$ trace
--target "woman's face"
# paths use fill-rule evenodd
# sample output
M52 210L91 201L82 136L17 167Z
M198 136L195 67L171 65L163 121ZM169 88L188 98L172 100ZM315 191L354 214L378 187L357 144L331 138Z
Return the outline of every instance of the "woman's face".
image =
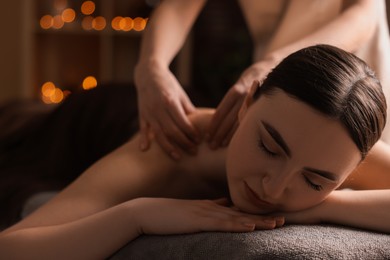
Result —
M289 96L281 90L277 90L274 94L267 96L262 96L248 108L240 118L240 125L230 143L227 156L227 175L231 198L236 207L244 211L256 214L264 214L279 211L294 211L304 209L316 205L325 199L329 193L338 187L358 164L361 159L360 152L341 124L337 121L327 118L306 104Z

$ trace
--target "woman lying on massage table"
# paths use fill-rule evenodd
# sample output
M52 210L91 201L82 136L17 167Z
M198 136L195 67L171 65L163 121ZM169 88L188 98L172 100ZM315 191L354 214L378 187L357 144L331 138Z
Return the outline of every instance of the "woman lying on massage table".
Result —
M179 161L172 160L155 144L146 152L138 152L139 135L133 138L86 170L80 177L49 202L20 222L0 233L0 255L5 259L102 259L108 257L128 242L143 234L176 234L206 231L249 232L258 229L271 229L281 227L285 223L333 223L390 233L390 148L378 141L386 120L386 103L380 84L366 64L353 55L331 46L319 45L301 50L285 58L268 76L262 84L255 82L242 107L239 116L239 125L227 149L210 150L206 144L201 143L195 156L185 156ZM201 133L205 130L213 114L212 109L199 109L192 117L192 121ZM349 187L354 190L338 190Z

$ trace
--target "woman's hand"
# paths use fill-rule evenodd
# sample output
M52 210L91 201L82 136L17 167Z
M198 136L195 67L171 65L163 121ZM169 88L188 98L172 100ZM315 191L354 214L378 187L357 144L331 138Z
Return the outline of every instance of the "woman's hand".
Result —
M255 63L245 70L237 82L231 87L218 106L209 127L208 131L207 140L213 150L219 147L223 147L228 145L234 133L238 126L238 113L245 98L254 80L261 82L273 67L276 61L270 59L266 59L259 62Z
M141 198L130 201L132 213L140 234L175 234L192 233L206 231L243 232L248 232L257 229L271 229L282 226L284 222L284 217L279 217L261 216L244 213L232 208L228 207L228 199L208 200L185 200L154 198Z
M199 134L188 118L188 114L193 112L195 108L175 77L168 68L155 63L144 65L137 65L135 72L135 81L137 90L141 139L140 144L140 149L144 151L148 149L150 144L150 138L153 134L159 144L168 155L175 159L179 159L183 150L192 153L196 153L196 145L199 139Z

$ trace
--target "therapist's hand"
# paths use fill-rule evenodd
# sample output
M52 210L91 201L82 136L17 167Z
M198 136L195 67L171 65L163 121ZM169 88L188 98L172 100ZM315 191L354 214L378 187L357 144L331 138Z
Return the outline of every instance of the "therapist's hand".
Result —
M215 149L219 147L224 147L228 145L234 133L238 126L238 113L245 98L250 89L252 83L256 80L261 82L274 65L269 60L264 60L254 64L245 70L237 82L231 87L218 106L208 129L207 141L209 142L210 148Z
M138 64L135 70L135 82L137 90L141 139L140 140L140 148L143 152L148 149L150 145L150 139L153 135L156 140L165 152L174 159L179 160L184 150L191 154L196 153L196 146L199 135L197 131L187 116L196 109L177 80L168 67L154 63L152 64L142 65Z

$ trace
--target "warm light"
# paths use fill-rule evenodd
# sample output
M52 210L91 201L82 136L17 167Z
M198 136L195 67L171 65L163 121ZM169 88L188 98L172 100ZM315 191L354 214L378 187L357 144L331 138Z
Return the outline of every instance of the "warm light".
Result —
M82 23L82 28L85 30L92 30L93 27L92 26L93 20L94 18L90 16L87 16L83 18Z
M134 21L130 17L126 17L122 19L121 18L119 25L120 29L124 31L129 31L133 29L134 25Z
M50 97L47 97L42 95L41 97L42 101L46 104L52 104L52 103L50 99Z
M106 26L106 19L104 17L100 16L99 16L95 18L94 18L92 22L92 25L93 29L98 30L103 30Z
M56 87L54 83L52 82L47 82L43 84L41 88L42 97L42 101L47 104L58 103L62 102L64 98L64 94L62 90Z
M120 23L123 18L124 17L118 16L114 18L113 18L111 22L111 25L113 29L118 31L121 30L120 25Z
M58 88L55 88L54 92L53 93L50 97L50 101L53 103L59 103L63 100L64 96L62 90Z
M48 29L52 27L54 22L53 19L54 18L50 15L44 15L40 20L40 24L41 28L46 29Z
M61 29L64 25L64 21L62 20L62 16L60 15L56 15L55 17L54 15L53 24L53 28L56 29Z
M136 17L134 20L134 28L132 28L136 31L140 31L144 30L146 26L147 20L140 17Z
M56 87L55 86L53 82L47 82L43 84L41 88L42 95L46 97L50 97L53 93Z
M95 88L97 86L97 82L96 78L92 76L89 76L85 78L82 84L83 89L87 90L90 89Z
M85 15L92 15L90 14L94 13L95 9L95 3L92 1L86 1L82 4L81 8L81 12Z
M76 14L74 10L70 8L65 9L62 13L62 18L64 22L69 23L73 22L76 16Z

